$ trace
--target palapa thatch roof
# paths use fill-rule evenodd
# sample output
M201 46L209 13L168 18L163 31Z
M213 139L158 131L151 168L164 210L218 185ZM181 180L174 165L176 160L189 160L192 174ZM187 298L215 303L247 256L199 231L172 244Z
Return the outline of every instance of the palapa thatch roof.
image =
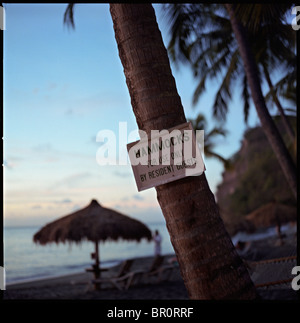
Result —
M281 225L290 221L295 221L297 218L297 211L296 207L282 204L273 202L271 202L260 207L246 216L245 220L253 224L257 228L266 227L274 225Z
M33 236L33 241L42 245L53 242L58 243L72 242L79 243L84 240L96 241L103 242L109 240L113 240L115 241L119 239L139 241L143 238L151 239L151 232L145 224L137 220L113 210L101 206L96 200L92 200L88 206L71 214L65 216L46 225Z

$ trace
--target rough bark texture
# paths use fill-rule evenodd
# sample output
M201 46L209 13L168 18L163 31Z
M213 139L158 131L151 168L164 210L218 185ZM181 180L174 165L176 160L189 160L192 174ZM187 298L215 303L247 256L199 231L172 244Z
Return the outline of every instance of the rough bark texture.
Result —
M189 177L157 187L157 198L165 218L170 237L179 262L181 273L190 297L194 299L252 299L256 297L256 292L245 266L237 254L235 249L220 217L214 197L204 175L193 177ZM177 92L175 81L172 75L168 57L156 20L154 10L151 5L111 4L110 8L121 61L123 65L132 105L139 129L149 132L154 129L160 130L171 128L186 121L180 98Z
M239 49L244 65L245 70L253 101L259 118L263 129L274 152L286 178L296 199L297 199L297 191L296 168L288 151L269 113L264 100L258 75L258 71L254 56L251 50L250 44L248 40L246 30L238 20L235 15L234 8L232 4L225 4L226 8L230 16L232 28L238 43Z

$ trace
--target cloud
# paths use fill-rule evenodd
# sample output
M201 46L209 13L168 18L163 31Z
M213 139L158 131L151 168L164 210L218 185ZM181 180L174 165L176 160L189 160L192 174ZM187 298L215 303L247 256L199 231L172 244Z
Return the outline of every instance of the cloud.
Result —
M144 200L144 197L140 196L142 195L136 194L134 196L133 194L133 199L140 201Z
M56 189L59 187L63 187L67 186L68 187L72 187L80 185L82 182L83 181L92 176L92 174L88 172L84 172L80 173L77 173L66 177L59 181L58 181L52 185L49 189L52 190Z
M47 163L52 163L56 162L60 160L58 157L49 157L43 160Z
M98 142L96 139L98 137L95 135L93 135L88 141L87 143L95 145L98 147L100 147L106 143L107 141L108 140L104 140L106 139L101 137Z
M49 92L49 90L55 90L53 89L57 88L57 84L53 82L49 82L46 88Z
M11 156L10 157L3 160L3 166L7 169L11 170L16 168L17 164L23 159L19 157L15 157Z
M10 169L10 170L14 168L14 164L9 161L5 160L3 160L3 165L6 169Z
M38 87L36 87L32 90L33 94L38 94L40 90Z
M44 143L40 144L36 146L32 147L33 151L40 153L51 152L49 151L53 152L54 151L53 146L49 143Z
M40 209L43 207L40 205L34 205L30 208L35 209Z
M74 210L74 212L79 210L83 207L78 204L75 204L72 209L73 212Z
M74 112L72 108L69 108L69 109L65 111L65 115L70 116L74 114Z
M62 159L63 158L67 157L76 158L81 158L91 160L91 155L89 154L80 153L76 152L68 152L60 150L54 147L51 143L47 142L46 143L42 143L37 145L33 147L31 147L30 154L34 153L38 153L39 157L44 159L42 160L48 163L52 163Z
M37 153L39 156L39 160L41 160L44 162L48 163L52 163L56 162L60 160L61 155L58 150L53 147L51 143L47 142L48 143L42 143L35 146L31 148L31 149L33 153Z
M93 114L94 114L96 110L98 113L99 107L100 105L101 107L101 97L98 97L99 95L96 98L87 96L88 97L83 97L75 99L75 98L68 101L68 106L64 112L65 115L77 117L82 117ZM64 92L66 90L61 89L61 92Z
M69 88L69 84L65 83L66 84L63 84L61 88L61 92L65 93L65 91L66 93Z
M65 198L65 199L57 201L56 201L53 203L60 204L67 204L72 203L72 200L68 198Z
M113 172L113 175L118 176L116 177L127 178L132 176L132 174L128 172L121 172L117 170L118 171Z
M110 207L121 212L122 213L130 216L144 222L160 222L164 221L164 217L160 208L157 206L150 205L145 207L141 207L137 204L133 204L129 206L124 205L120 203L115 204Z
M51 91L57 88L58 88L58 84L54 82L50 82L50 81L46 84L45 84L41 87L36 86L36 87L33 88L32 93L36 95L40 93L40 92ZM62 91L65 91L65 85L62 86Z

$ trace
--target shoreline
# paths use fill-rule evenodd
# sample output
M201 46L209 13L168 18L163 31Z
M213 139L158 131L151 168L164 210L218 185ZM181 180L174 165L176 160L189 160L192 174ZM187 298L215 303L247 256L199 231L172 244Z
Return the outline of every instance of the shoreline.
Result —
M17 284L21 284L33 282L42 280L53 279L70 275L76 275L81 273L85 271L85 268L91 265L91 263L87 263L79 266L76 266L77 268L70 269L66 268L59 268L54 270L54 274L42 272L35 275L33 274L27 277L19 277L14 278L10 277L10 281L6 281L6 286L12 286ZM233 244L240 240L245 242L249 241L255 244L259 243L259 241L265 241L276 238L276 232L275 227L269 227L263 231L259 232L252 233L240 232L231 237ZM111 259L104 262L100 265L104 268L110 268L116 266L121 263L123 259ZM282 225L282 234L286 233L289 235L294 233L297 231L292 231L289 225ZM297 230L294 227L293 230ZM140 256L136 257L140 259Z
M120 291L112 286L111 284L105 283L101 285L101 290L95 290L92 283L93 274L89 272L82 272L78 274L67 275L56 278L41 280L19 284L14 284L7 287L3 294L3 300L36 300L65 299L74 300L83 299L94 300L98 299L105 300L120 299L124 300L155 299L189 299L187 291L185 287L179 271L179 267L175 267L168 280L159 283L148 281L143 281L130 287L129 289ZM139 270L149 269L154 258L153 256L145 257L135 258L132 267L132 271ZM109 272L104 272L102 278L113 276L118 272L120 265L110 268ZM173 257L174 253L165 255L164 264L168 264L168 259Z
M25 282L19 282L7 285L2 299L14 300L13 299L63 299L110 300L137 300L141 299L156 300L176 300L180 299L187 300L189 299L187 291L180 273L179 267L176 267L168 280L159 283L141 280L138 284L132 286L127 290L119 290L115 288L110 284L103 284L100 291L95 290L92 283L93 273L83 271L78 273L62 275L55 277ZM254 284L262 284L292 278L291 269L296 264L290 261L286 262L274 263L264 260L286 257L297 256L297 236L295 234L285 236L283 245L278 244L279 241L277 237L273 237L261 240L252 241L251 246L247 253L240 257L250 265L254 264L249 273ZM290 282L290 283L266 287L258 288L258 292L262 300L297 300L297 293L293 290ZM134 259L132 270L144 270L149 268L153 260L153 256L148 257L138 257ZM103 278L115 275L120 267L118 264L102 274ZM165 254L164 264L168 264L168 259L174 256L174 254ZM263 260L264 265L257 266L255 262Z
M69 272L52 275L51 276L47 275L43 275L35 278L33 277L17 280L6 282L6 286L12 286L22 284L32 283L44 280L48 280L67 277L70 276L75 276L84 273L85 269L85 267L89 266L91 264L87 264L86 266L81 269L78 268L76 272ZM123 261L121 260L117 260L113 261L109 261L107 262L113 265L108 265L105 261L102 267L103 268L107 268L109 269L117 266Z
M59 274L52 276L48 276L33 278L26 279L18 281L6 283L5 286L11 289L25 288L30 286L34 287L44 285L51 285L68 280L72 283L78 283L78 280L84 281L88 281L88 280L93 278L93 273L88 273L84 270L78 271L73 273ZM152 262L154 256L146 256L144 257L131 258L135 260L134 261L133 269L139 269L144 268ZM108 268L110 273L113 273L117 271L122 262L120 259L117 264L108 267L104 266L101 268ZM164 255L166 261L170 258L174 257L176 254L168 254Z
M19 285L35 283L37 282L50 280L55 279L66 278L70 276L82 275L83 271L78 271L78 272L62 274L59 274L51 276L43 276L35 278L31 278L14 281L8 282L6 283L6 287L14 287L15 285Z

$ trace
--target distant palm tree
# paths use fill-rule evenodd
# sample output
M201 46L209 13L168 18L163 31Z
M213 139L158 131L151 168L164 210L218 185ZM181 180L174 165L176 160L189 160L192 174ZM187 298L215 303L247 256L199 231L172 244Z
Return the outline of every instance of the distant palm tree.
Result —
M228 100L231 99L231 89L237 79L243 79L245 74L239 59L239 54L231 27L230 21L227 17L220 13L220 8L224 11L222 6L214 4L203 4L165 4L165 8L171 33L171 38L168 48L171 57L175 63L181 62L190 64L195 77L199 78L199 82L195 90L192 103L197 104L199 97L205 92L207 80L218 78L221 80L220 85L216 93L213 105L213 115L218 119L225 119L227 114L228 104ZM248 106L249 96L246 82L244 95L245 106ZM245 110L245 117L248 112L248 107Z
M241 81L242 96L244 103L244 112L245 122L247 122L250 96L248 88L248 83L236 40L234 36L229 18L222 5L210 4L166 4L164 8L169 21L171 36L168 48L171 57L175 63L181 62L190 64L196 78L200 77L198 85L194 92L193 103L196 104L200 97L206 89L206 83L208 79L217 79L221 80L213 105L213 115L219 119L225 119L228 108L228 102L231 98L231 94L237 81ZM288 133L294 141L293 131L285 115L278 98L279 86L281 89L279 94L284 95L283 90L287 93L291 86L296 83L295 54L296 39L295 34L289 25L271 22L260 27L259 31L253 30L248 34L257 62L261 68L259 72L261 78L265 77L270 89L268 96L268 101L276 104ZM272 84L270 72L280 68L285 75L278 84ZM244 12L242 10L244 19L247 20ZM245 9L254 7L250 5Z
M278 96L279 95L287 99L296 105L296 68L297 64L296 49L296 34L292 29L289 24L282 23L285 15L291 5L287 3L281 3L276 5L270 4L247 4L247 6L238 4L235 7L235 13L247 28L249 41L251 42L256 61L261 69L261 72L269 87L269 91L265 96L265 101L269 102L273 101L277 108L281 117L285 129L291 141L287 146L296 145L296 129L294 130L289 121L282 106ZM271 79L271 71L278 70L279 66L284 76L274 85Z
M196 77L200 74L200 81L195 91L193 100L195 104L200 95L204 92L207 78L214 78L221 77L222 81L216 95L213 107L214 116L225 119L228 109L228 102L231 98L232 87L238 79L242 81L242 96L244 100L244 110L245 120L247 120L249 107L250 89L252 98L264 130L295 196L296 196L296 171L290 155L266 107L260 84L262 77L257 64L261 64L269 76L269 71L274 65L281 66L290 66L290 62L295 56L291 50L294 36L290 34L291 27L281 26L281 20L267 19L274 10L268 4L257 16L264 20L264 24L260 23L261 29L257 33L257 21L251 21L251 15L246 16L247 8L252 13L253 5L241 5L237 8L242 11L244 20L250 20L248 29L240 23L243 33L243 37L238 37L232 23L232 16L225 11L223 5L213 4L168 4L166 8L172 30L172 36L169 46L170 56L174 59L190 63ZM241 39L247 42L247 54L251 53L252 65L245 68L245 53L241 47ZM285 11L287 6L283 4L283 10L279 3L277 13L279 14ZM281 81L290 79L295 74L291 72L288 77ZM271 33L276 31L276 37ZM233 17L237 19L235 11ZM233 6L224 6L228 9ZM254 5L254 9L259 8Z
M248 83L251 90L251 94L263 129L274 152L293 193L297 200L297 190L296 169L292 159L269 113L262 93L258 70L254 55L250 44L246 27L241 22L236 14L234 5L228 4L224 4L230 16L231 25L235 35L243 62Z
M214 140L217 136L221 136L225 137L227 133L227 131L220 127L214 127L212 130L208 131L207 128L207 122L205 116L202 114L198 114L198 115L195 119L191 119L188 121L191 121L194 130L204 130L204 153L206 157L211 158L215 158L221 162L224 166L226 168L228 168L230 164L228 159L227 159L223 157L219 154L215 152L215 148L216 144Z
M273 103L276 105L283 122L284 127L292 142L295 140L295 135L279 99L278 94L287 94L294 86L294 93L296 93L295 89L296 85L296 56L295 52L296 46L296 37L295 33L288 24L281 24L271 21L260 26L259 30L248 31L249 38L255 58L261 73L268 85L269 91L265 96L266 102ZM273 84L271 75L274 70L276 71L280 70L284 76L279 84ZM283 92L284 88L279 91L279 85L285 86L285 93ZM249 5L250 7L257 8L257 6ZM265 10L265 4L262 8ZM244 20L249 21L250 18Z
M293 129L287 117L280 101L277 94L276 93L276 88L272 82L268 69L265 65L264 67L263 65L264 75L269 87L269 93L265 96L265 100L268 98L267 95L271 96L272 99L277 107L278 110L283 122L284 127L292 142L296 141L295 140L295 134ZM289 86L286 90L285 96L289 95L289 94L288 90L292 89ZM296 88L294 88L294 93L296 93Z

